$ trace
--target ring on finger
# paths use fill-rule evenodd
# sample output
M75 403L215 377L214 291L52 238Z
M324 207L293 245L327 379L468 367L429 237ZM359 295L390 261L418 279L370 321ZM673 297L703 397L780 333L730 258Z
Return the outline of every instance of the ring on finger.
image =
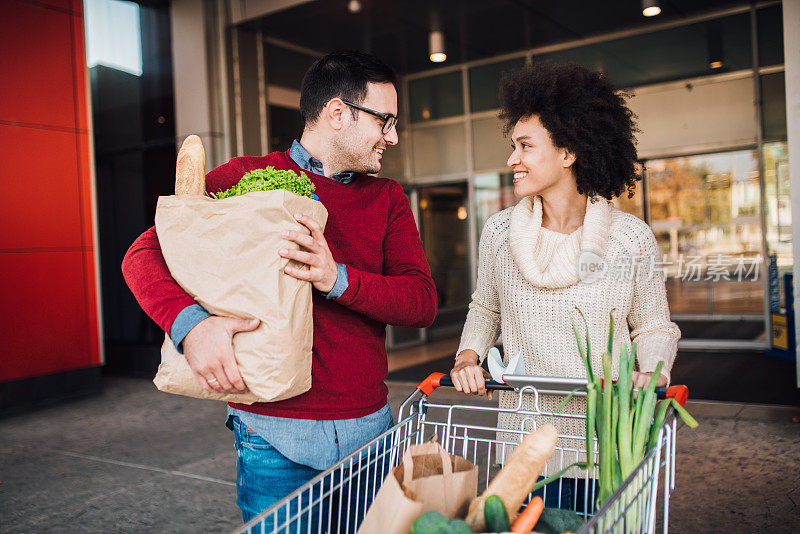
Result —
M213 384L218 382L217 378L213 378L209 380L207 380L207 381L209 385Z

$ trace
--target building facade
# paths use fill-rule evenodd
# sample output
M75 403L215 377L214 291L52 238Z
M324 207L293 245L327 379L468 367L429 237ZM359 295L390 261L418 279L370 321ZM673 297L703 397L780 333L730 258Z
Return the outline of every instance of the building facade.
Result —
M125 374L153 376L163 333L143 314L122 280L119 265L128 246L153 220L157 197L173 192L176 147L191 133L202 136L209 169L234 157L286 149L300 135L299 90L304 71L320 56L337 49L361 49L380 56L400 74L400 144L385 151L382 174L402 182L412 207L439 293L439 315L428 329L389 328L387 345L399 347L459 336L474 287L479 234L488 216L514 203L512 176L505 164L510 150L498 116L497 86L503 73L533 61L574 61L605 72L616 85L627 90L639 124L638 151L647 173L634 196L615 203L649 223L660 245L671 311L683 330L682 349L766 350L786 292L781 275L795 271L793 229L800 221L800 198L790 199L791 186L800 187L800 154L800 0L745 2L725 0L671 0L657 17L643 18L640 0L612 2L485 1L291 0L77 0L51 1L3 0L3 96L0 100L0 149L11 164L0 176L5 190L51 200L37 209L4 209L0 253L7 275L0 284L4 317L15 317L20 309L36 320L3 322L15 356L0 371L0 392L5 402L36 381L67 391L77 375L87 391L97 388L100 366ZM43 143L55 157L38 158ZM434 52L447 59L432 63Z
M400 71L401 144L386 151L382 173L403 182L414 211L440 296L440 313L434 325L426 330L390 329L389 344L395 346L459 335L474 284L478 238L484 221L493 213L515 203L510 171L504 166L510 149L499 122L497 88L502 73L532 61L571 61L604 71L616 85L633 93L629 103L639 121L638 150L647 175L632 199L619 199L615 204L649 222L660 244L672 312L684 330L683 348L762 349L769 345L770 313L768 265L772 261L780 273L792 271L792 258L782 6L780 2L747 3L723 2L681 3L682 13L664 13L661 20L643 18L635 2L619 3L612 18L581 1L572 8L598 20L576 23L554 3L487 3L466 1L454 4L448 15L428 16L439 8L432 3L404 2L405 15L387 2L371 2L354 14L339 2L300 3L288 7L265 2L262 10L227 5L228 22L216 25L222 60L208 78L217 88L209 102L216 114L225 109L218 133L220 154L256 154L286 148L299 133L299 90L303 72L318 56L335 49L354 47L373 51ZM426 51L431 19L444 30L448 58L442 65L429 62ZM219 22L220 13L205 5L206 19ZM496 22L497 31L484 30Z

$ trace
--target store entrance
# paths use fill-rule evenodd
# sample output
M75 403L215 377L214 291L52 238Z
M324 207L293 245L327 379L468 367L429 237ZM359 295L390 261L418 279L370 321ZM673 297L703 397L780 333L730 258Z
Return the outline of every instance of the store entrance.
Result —
M762 348L766 346L764 312L765 279L766 273L763 245L760 186L757 151L750 149L708 154L648 160L646 183L648 221L660 246L671 313L682 328L682 348Z
M470 299L468 204L468 190L466 181L446 184L425 186L417 189L418 201L419 228L425 252L437 290L438 300L438 314L433 324L426 331L427 340L432 341L460 336Z

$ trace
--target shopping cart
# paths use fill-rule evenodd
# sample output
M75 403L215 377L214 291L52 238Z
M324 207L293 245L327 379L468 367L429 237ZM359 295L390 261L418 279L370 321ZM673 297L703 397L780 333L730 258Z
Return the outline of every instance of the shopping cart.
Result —
M311 480L243 526L238 532L257 533L355 533L384 478L401 460L408 446L422 443L436 435L444 448L450 453L464 457L479 467L479 493L486 487L520 438L547 417L585 420L585 414L548 412L539 409L541 395L565 395L581 382L569 379L538 377L514 377L513 386L487 381L487 389L515 390L518 395L517 407L502 409L484 404L445 404L433 402L429 397L438 386L453 386L449 376L434 372L420 384L400 407L397 424L360 449ZM597 467L591 474L583 470L579 478L563 477L543 488L545 502L555 502L560 508L564 485L571 485L572 495L583 491L583 498L572 499L571 508L587 521L579 533L608 532L655 533L658 518L664 533L668 531L669 499L674 489L677 420L674 413L668 416L658 433L657 444L610 498L596 511L592 505L596 500ZM573 463L585 460L585 435L562 434L543 476L549 476ZM520 429L497 428L497 414L508 411L522 416L523 423ZM672 386L665 394L684 404L688 396L686 386ZM534 410L523 409L523 394L532 396ZM664 473L663 487L659 486L659 474Z

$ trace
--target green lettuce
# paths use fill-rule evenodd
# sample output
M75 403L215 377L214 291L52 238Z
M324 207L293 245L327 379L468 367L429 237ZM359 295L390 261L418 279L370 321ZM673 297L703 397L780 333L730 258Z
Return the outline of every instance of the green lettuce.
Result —
M291 170L277 170L270 166L263 169L256 169L245 174L238 184L225 191L215 194L216 199L221 199L257 191L267 191L284 189L299 195L314 198L315 186L304 172L298 174Z

